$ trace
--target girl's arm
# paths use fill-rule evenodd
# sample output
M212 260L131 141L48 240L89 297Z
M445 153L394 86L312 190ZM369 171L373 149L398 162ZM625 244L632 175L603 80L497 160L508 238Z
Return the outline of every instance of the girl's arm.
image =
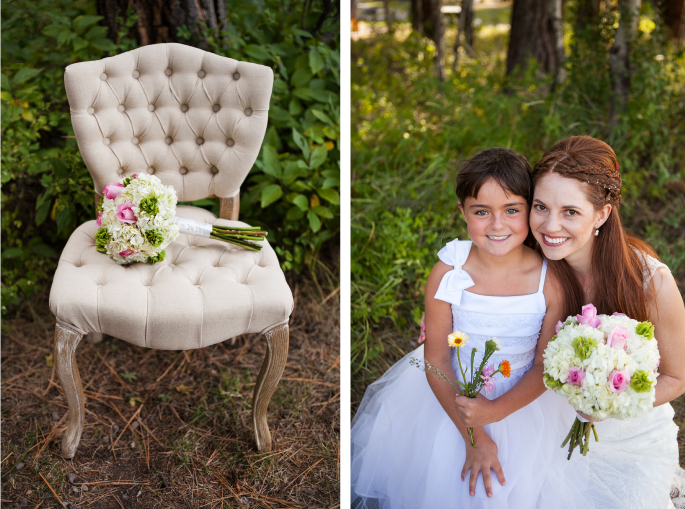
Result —
M426 373L429 385L444 410L458 429L464 439L466 451L466 460L461 475L462 482L467 471L471 470L469 493L474 496L476 481L480 471L483 476L483 482L488 497L492 496L490 469L494 470L501 484L506 484L502 469L497 456L497 446L481 427L474 429L475 448L470 445L470 439L466 427L455 410L454 401L457 393L451 385L438 379L434 374ZM439 261L432 270L427 283L425 299L426 319L426 338L424 352L425 359L440 370L456 384L457 379L452 368L450 357L450 348L446 338L452 332L452 314L450 304L434 298L444 274L454 268Z
M558 321L565 319L561 315L561 296L552 274L548 270L544 288L544 293L547 306L547 312L543 321L536 349L534 364L509 391L497 398L490 400L481 395L474 399L458 396L455 402L455 408L461 420L468 426L480 426L499 421L535 400L545 392L546 388L543 382L543 353L550 339L555 333L555 326Z
M681 368L685 362L685 305L674 278L668 270L662 268L655 271L653 278L655 297L650 300L650 320L655 327L655 333L661 358L654 407L670 402L685 392L685 371Z

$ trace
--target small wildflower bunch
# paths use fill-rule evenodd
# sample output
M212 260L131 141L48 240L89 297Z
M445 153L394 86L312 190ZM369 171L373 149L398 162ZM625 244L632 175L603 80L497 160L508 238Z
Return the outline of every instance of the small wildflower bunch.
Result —
M557 324L557 333L550 341L544 353L544 382L547 387L566 399L578 411L599 420L610 418L625 419L644 415L653 409L660 357L657 342L654 338L654 326L649 322L638 322L618 312L611 315L597 315L597 309L591 304L583 306L582 313ZM593 424L576 419L562 447L569 443L569 460L575 447L580 445L582 454L586 455L589 447L588 440L591 430L597 442L598 438Z
M462 395L474 399L483 389L487 395L495 388L494 374L500 373L507 378L511 376L511 367L508 360L503 360L496 369L494 365L486 365L492 355L501 349L499 341L493 337L486 340L484 357L474 373L474 362L477 348L472 348L470 360L471 382L466 382L466 374L462 366L460 354L460 348L465 345L468 340L468 335L461 331L456 331L448 335L447 339L450 347L457 348L457 357L463 382L455 380L456 384L436 367L425 360L411 359L410 363L428 373L433 373L441 380L450 383L454 389ZM472 446L476 446L473 435L473 428L468 428Z
M97 224L99 228L95 235L95 249L106 254L120 265L127 265L134 262L143 262L152 264L163 261L166 255L165 248L181 233L206 237L231 243L250 250L259 251L262 246L252 241L264 240L267 232L259 231L260 227L233 227L213 225L175 216L177 199L173 186L164 186L157 176L145 174L134 174L117 182L108 184L103 191L103 197L98 206Z

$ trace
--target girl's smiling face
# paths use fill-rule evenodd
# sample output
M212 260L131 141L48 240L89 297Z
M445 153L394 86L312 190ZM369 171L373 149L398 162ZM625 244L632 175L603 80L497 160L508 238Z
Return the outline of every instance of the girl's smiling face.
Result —
M522 245L529 233L528 220L528 204L523 197L507 193L492 177L482 185L475 198L469 197L458 205L467 223L468 234L472 241L481 249L494 256L503 256Z
M540 178L535 187L533 202L530 214L530 227L544 254L550 260L566 259L570 262L582 259L589 260L592 252L595 230L605 222L611 210L611 205L605 205L599 212L588 199L583 188L585 184L577 180L564 177L556 173L549 173Z

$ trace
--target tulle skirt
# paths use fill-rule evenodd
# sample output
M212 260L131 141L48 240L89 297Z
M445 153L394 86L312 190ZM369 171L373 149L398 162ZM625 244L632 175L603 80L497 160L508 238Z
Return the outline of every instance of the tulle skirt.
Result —
M351 480L353 508L358 509L489 508L508 509L553 508L586 509L593 506L586 495L589 483L589 464L577 449L569 462L566 458L567 452L560 447L575 418L575 412L565 400L548 391L535 401L499 422L484 426L485 430L498 446L498 455L506 480L506 486L500 486L495 473L491 471L493 498L486 497L481 474L477 481L475 496L469 496L468 473L463 483L460 477L468 446L433 394L423 372L408 363L412 357L423 359L422 346L398 362L367 390L352 424L351 435ZM509 390L518 380L499 379L490 399L497 397Z

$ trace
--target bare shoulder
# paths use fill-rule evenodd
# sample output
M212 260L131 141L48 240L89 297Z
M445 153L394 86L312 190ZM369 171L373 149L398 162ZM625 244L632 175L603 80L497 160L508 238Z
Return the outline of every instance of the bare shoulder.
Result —
M661 315L665 312L680 312L683 308L683 299L674 277L667 268L661 267L654 271L652 277L652 281L654 292L650 299L651 308L656 311Z
M547 270L543 291L548 308L548 309L553 306L561 306L562 298L562 289L559 281L553 270Z
M439 260L432 269L427 282L427 289L435 288L436 290L445 274L455 268Z

